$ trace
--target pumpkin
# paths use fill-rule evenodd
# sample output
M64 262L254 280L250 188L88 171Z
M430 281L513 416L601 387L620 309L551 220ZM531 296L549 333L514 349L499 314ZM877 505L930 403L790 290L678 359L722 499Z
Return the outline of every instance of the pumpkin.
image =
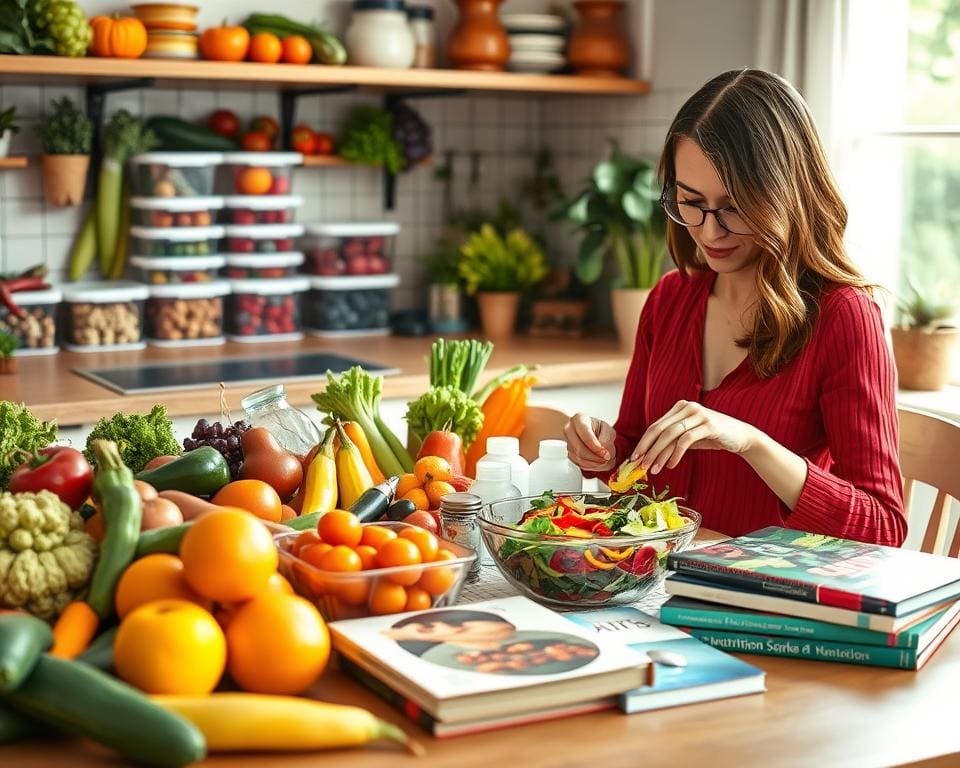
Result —
M98 16L91 19L90 23L93 33L90 49L96 56L118 58L139 58L145 52L147 45L147 32L145 26L139 19L131 17L122 17L116 14L112 17L106 16Z
M223 61L243 61L246 57L250 42L250 34L243 26L229 26L225 24L219 27L207 28L200 37L199 44L200 52L204 59Z

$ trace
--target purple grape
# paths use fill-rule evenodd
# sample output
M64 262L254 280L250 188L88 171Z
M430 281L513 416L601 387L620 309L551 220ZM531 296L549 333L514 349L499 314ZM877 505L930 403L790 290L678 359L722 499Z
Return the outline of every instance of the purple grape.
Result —
M207 419L200 419L195 425L192 436L184 439L183 444L185 451L191 451L203 446L212 447L224 456L230 469L231 479L238 479L243 460L241 436L250 427L245 421L239 421L225 426L219 422L210 423Z

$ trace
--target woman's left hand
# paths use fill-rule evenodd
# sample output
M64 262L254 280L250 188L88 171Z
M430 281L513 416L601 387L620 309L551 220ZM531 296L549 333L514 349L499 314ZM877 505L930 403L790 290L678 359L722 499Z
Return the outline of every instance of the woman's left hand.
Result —
M707 408L698 403L680 400L666 414L649 426L631 455L631 460L642 459L641 465L651 474L657 474L663 467L674 468L689 449L701 449L724 450L739 454L744 453L753 445L757 431L753 426L724 414Z

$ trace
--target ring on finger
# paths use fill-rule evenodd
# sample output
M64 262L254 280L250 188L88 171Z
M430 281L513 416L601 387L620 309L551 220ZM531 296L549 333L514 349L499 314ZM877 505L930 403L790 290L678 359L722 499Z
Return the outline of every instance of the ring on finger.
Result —
M685 425L685 420L681 420L680 422L680 426L681 426L683 432L686 432L687 430L686 423Z

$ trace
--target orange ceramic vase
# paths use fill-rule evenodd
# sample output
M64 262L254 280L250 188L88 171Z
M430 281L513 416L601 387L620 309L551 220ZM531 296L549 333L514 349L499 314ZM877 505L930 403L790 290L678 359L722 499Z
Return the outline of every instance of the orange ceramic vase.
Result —
M503 0L456 0L459 11L458 20L448 39L447 46L447 58L452 66L459 69L490 71L498 71L503 70L509 58L510 50L509 42L506 32L497 15L497 9Z
M568 64L580 75L599 77L621 77L629 64L631 55L630 42L624 34L620 17L624 7L622 0L579 0L573 3L580 17L578 25L569 41L567 55Z

